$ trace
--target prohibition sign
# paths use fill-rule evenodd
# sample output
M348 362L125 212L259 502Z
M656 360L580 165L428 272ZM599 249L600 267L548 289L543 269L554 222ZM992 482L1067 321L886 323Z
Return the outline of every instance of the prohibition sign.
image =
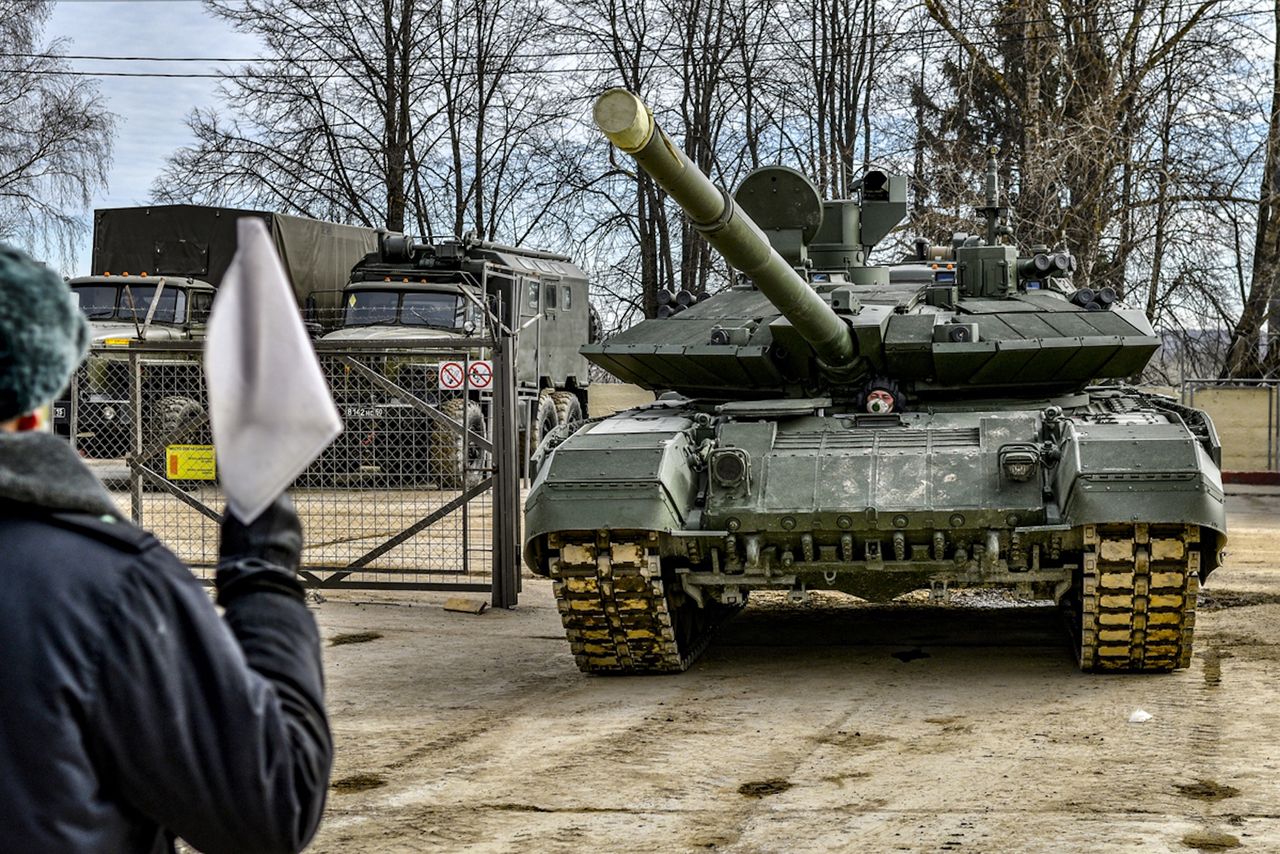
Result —
M461 363L452 361L440 363L439 374L439 388L445 390L456 390L462 388L466 377L465 369Z
M486 360L470 362L468 368L468 378L471 389L483 390L487 389L491 386L493 374L492 363Z

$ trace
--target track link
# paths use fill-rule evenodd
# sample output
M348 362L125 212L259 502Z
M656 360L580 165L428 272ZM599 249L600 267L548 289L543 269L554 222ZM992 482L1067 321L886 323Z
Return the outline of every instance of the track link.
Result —
M613 674L682 672L700 654L710 636L711 626L694 613L697 609L663 580L657 533L640 532L635 539L612 539L604 535L591 542L562 542L558 557L552 557L551 573L559 611L578 667L584 672Z
M1081 670L1116 672L1165 672L1190 665L1200 571L1199 526L1152 524L1084 525L1084 548L1079 610L1078 654Z

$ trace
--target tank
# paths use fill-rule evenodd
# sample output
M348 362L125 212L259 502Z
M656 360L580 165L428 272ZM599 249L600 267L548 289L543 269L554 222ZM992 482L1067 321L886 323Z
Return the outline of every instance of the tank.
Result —
M814 590L840 591L880 603L922 588L942 599L961 588L1000 588L1022 598L1055 601L1065 612L1079 666L1086 671L1161 672L1189 665L1198 585L1219 563L1226 533L1219 442L1206 414L1125 384L1156 352L1158 340L1143 313L1123 307L1113 292L1073 286L1074 259L1065 248L1013 246L994 161L988 163L983 235L958 234L940 245L918 240L913 257L890 267L869 266L867 253L906 216L906 178L876 170L866 171L852 199L823 200L804 175L782 166L759 169L729 195L699 172L632 93L614 89L597 99L594 120L611 142L654 178L739 275L735 285L705 301L667 296L664 315L582 350L587 358L621 378L661 393L655 404L585 423L546 455L527 498L524 557L532 571L552 578L568 640L581 670L599 673L679 672L696 659L716 626L743 605L752 590L778 590L801 602Z

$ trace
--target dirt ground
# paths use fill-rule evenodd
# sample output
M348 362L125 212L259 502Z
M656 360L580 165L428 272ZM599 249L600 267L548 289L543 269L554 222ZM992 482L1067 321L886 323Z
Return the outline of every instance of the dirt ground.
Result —
M721 631L702 660L684 675L640 678L587 677L575 670L546 581L526 580L519 608L473 616L442 611L443 594L338 592L315 606L323 632L337 759L327 817L311 851L322 852L449 851L1101 851L1280 851L1280 492L1253 489L1230 496L1233 539L1227 565L1211 578L1197 622L1197 650L1191 669L1163 676L1089 676L1076 672L1055 610L1023 607L985 609L927 606L790 606L780 599L752 605ZM1145 723L1128 722L1139 708L1152 716Z

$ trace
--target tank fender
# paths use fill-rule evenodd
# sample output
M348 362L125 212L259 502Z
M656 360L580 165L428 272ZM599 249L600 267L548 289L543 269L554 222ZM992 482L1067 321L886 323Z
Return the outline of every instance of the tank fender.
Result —
M683 529L694 508L699 487L699 450L692 438L693 421L685 416L643 411L631 416L617 416L588 426L556 448L542 466L530 490L525 507L525 559L531 570L542 574L547 571L539 557L542 539L549 533L565 531L640 530L669 532Z
M1108 424L1077 422L1064 426L1060 447L1062 455L1053 477L1053 490L1062 509L1064 521L1073 526L1122 522L1178 523L1200 525L1218 532L1219 548L1225 533L1225 500L1220 471L1203 446L1183 424Z

